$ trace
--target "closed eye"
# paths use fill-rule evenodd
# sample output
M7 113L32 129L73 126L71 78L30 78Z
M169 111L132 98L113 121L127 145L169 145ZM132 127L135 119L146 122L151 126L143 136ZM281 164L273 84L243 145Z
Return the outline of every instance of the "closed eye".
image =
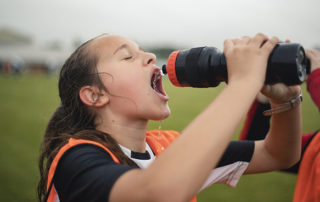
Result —
M124 60L129 60L133 58L133 56L127 56L129 57L125 57Z
M152 60L154 59L150 58L147 63L148 64L152 63L154 61Z

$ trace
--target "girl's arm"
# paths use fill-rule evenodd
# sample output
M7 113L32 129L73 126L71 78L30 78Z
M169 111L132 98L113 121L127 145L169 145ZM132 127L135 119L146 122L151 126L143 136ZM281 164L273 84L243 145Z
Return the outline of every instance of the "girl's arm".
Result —
M146 169L137 169L129 171L122 175L115 183L110 194L110 201L186 201L191 199L199 190L212 169L218 162L241 121L264 82L268 56L273 49L278 40L275 38L268 40L266 36L259 34L253 38L245 37L238 40L228 40L225 42L224 49L228 65L228 85L208 107L205 111L200 114L183 132L181 136Z

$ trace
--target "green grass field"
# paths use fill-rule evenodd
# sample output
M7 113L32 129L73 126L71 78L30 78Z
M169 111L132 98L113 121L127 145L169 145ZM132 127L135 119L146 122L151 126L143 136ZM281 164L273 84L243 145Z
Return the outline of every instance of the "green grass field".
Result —
M15 76L9 77L0 75L0 162L0 201L36 201L36 187L39 177L37 163L39 152L39 146L47 123L51 115L59 103L57 88L57 78L38 75ZM243 176L236 188L232 188L224 185L215 185L199 194L199 201L222 201L233 202L237 201L256 202L278 202L291 201L295 183L296 177L295 175L280 172L272 172L272 173ZM180 131L200 112L209 104L223 87L206 89L180 88L174 87L165 80L165 88L171 99L169 103L172 111L172 116L166 120L161 122L151 122L148 129L174 129ZM313 104L310 97L303 86L304 96L303 106L304 132L318 129L320 125L320 117L317 109Z

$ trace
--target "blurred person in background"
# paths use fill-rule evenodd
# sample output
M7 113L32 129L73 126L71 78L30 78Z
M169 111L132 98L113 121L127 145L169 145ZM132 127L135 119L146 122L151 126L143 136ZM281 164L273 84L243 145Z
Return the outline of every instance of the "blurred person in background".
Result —
M208 107L181 132L156 130L147 131L148 120L163 120L169 116L168 97L162 86L160 68L155 65L156 59L155 55L144 51L133 41L119 35L103 35L90 40L79 47L66 61L61 70L59 80L59 93L61 104L54 113L49 122L43 139L39 164L41 178L38 187L38 197L40 201L188 201L196 201L196 194L212 184L219 183L235 186L242 174L258 173L287 168L296 163L300 157L301 131L300 86L287 86L278 83L271 88L264 85L268 56L279 40L275 37L269 38L261 33L253 37L243 37L239 39L227 39L224 44L224 52L228 65L228 84ZM272 126L266 138L261 141L230 141L257 94L261 90L272 102L272 107L277 108L279 104L286 103L294 100L298 103L286 111L273 115Z
M320 129L318 130L304 133L302 137L301 152L301 160L291 168L284 170L288 172L297 173L297 182L294 194L294 202L309 201L320 201ZM263 116L263 111L269 109L270 105L268 100L264 95L259 94L250 109L243 128L240 135L240 140L262 140L266 136L270 126L270 116ZM316 50L306 50L306 55L309 59L311 64L310 71L310 75L308 75L306 82L308 91L313 101L318 108L320 113L320 51Z

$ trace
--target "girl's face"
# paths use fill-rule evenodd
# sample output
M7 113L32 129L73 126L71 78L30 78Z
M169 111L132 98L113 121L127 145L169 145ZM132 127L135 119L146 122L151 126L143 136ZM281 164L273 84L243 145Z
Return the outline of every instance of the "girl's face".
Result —
M169 98L163 89L162 84L162 80L159 67L155 65L156 59L155 55L150 53L145 52L134 42L126 38L115 35L105 35L94 40L92 46L98 56L98 61L97 70L102 81L108 92L107 92L109 99L108 110L115 115L126 117L127 119L156 120L162 120L166 118L170 115L170 110L167 103Z

